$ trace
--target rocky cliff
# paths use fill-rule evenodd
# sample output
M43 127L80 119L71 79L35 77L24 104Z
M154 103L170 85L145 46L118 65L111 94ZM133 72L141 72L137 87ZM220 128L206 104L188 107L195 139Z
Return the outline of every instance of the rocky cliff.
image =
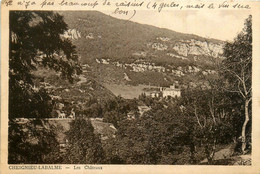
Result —
M189 55L203 55L215 57L215 58L221 55L223 51L222 52L223 47L223 43L219 43L217 44L207 41L201 41L192 39L190 40L182 40L178 42L174 45L172 49L178 53L178 54L186 57Z

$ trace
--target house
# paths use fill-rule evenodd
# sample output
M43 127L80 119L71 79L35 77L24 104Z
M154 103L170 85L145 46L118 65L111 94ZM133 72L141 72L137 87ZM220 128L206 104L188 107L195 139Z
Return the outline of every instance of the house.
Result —
M149 111L151 109L152 108L145 105L141 105L143 106L138 106L138 109L141 117L144 113L145 112Z
M161 98L170 97L180 97L181 95L181 90L180 90L178 82L176 81L174 84L169 87L164 87L152 88L146 89L145 93L146 95L151 97L153 98L157 97L159 98L163 97Z
M180 97L181 96L181 92L180 89L176 89L166 88L166 89L162 91L163 98L164 97L169 97L167 96L174 97Z
M157 98L161 97L161 92L159 91L152 91L151 93L150 91L150 95L152 98L159 97Z
M66 114L64 112L60 112L60 110L55 111L57 112L58 116L58 118L63 118L61 119L66 118Z
M179 88L175 88L173 84L172 86L169 87L171 88L166 88L162 90L162 96L165 97L169 97L167 96L174 97L180 97L181 95L181 90Z
M172 85L168 88L160 88L160 91L162 91L162 96L165 97L169 97L167 96L174 97L180 97L181 95L181 91L179 87L178 82L176 82L176 83Z
M135 112L133 111L131 111L127 113L127 119L130 120L131 120L135 119Z
M144 94L147 96L149 96L153 98L158 97L158 98L162 96L161 92L157 86L156 88L154 87L152 88L147 88L144 90Z

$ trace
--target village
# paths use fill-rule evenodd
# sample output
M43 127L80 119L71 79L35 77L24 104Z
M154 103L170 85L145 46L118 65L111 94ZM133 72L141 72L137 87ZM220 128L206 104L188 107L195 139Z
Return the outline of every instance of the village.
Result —
M105 65L109 65L110 64L120 68L127 69L134 72L142 72L151 71L155 72L171 74L177 77L182 77L186 75L187 74L193 74L200 73L205 76L218 73L214 70L208 69L203 70L200 68L194 65L195 66L190 66L184 67L180 66L176 67L175 68L170 66L166 67L157 65L155 63L145 62L126 63L122 63L118 61L116 61L114 62L109 59L96 59L96 63ZM168 55L172 57L173 56L179 59L184 59L183 57L173 54L168 53ZM139 54L140 55L145 55L145 53L141 52L139 53L135 53L135 55Z
M177 97L181 97L181 89L180 89L178 81L177 81L173 84L169 86L171 87L161 87L145 89L145 93L146 95L151 97L153 98L157 97L158 98L165 98L170 97L174 98Z

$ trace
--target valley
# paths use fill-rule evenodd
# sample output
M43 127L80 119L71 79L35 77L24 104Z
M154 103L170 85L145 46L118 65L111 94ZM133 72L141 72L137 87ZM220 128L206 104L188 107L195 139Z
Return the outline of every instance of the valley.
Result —
M228 61L235 56L228 55L239 51L228 51L231 43L211 38L205 38L192 34L184 34L167 29L114 18L97 11L59 11L54 13L38 12L13 13L15 18L24 13L24 18L31 22L24 26L24 32L31 28L48 34L43 38L38 34L23 38L19 32L12 31L10 45L15 45L10 52L11 58L10 81L11 106L9 112L9 163L98 164L153 164L182 165L191 164L232 165L239 162L244 156L238 158L231 156L237 153L245 155L251 153L251 145L250 122L244 139L240 139L244 113L242 109L244 99L248 99L245 111L247 115L251 114L250 91L244 92L242 97L238 93L234 94L230 92L232 88L241 87L241 82L237 83L229 72L230 68L240 69ZM25 39L31 46L35 44L35 51L30 51L19 42L20 38ZM21 67L16 64L22 50L21 55L28 53L28 57L33 59L25 59ZM173 4L162 4L159 9L172 8L178 5ZM117 6L137 6L141 4L127 2ZM242 54L250 58L250 48ZM55 25L54 30L48 29L48 23ZM247 146L238 145L244 143L247 138ZM63 1L63 6L71 5ZM47 41L51 44L42 44L43 41ZM247 62L246 66L251 66L251 62ZM251 84L250 80L242 83ZM17 145L20 151L14 150ZM243 72L247 72L251 68L247 68ZM28 18L33 13L35 17ZM31 148L35 150L30 155ZM249 85L245 89L251 89ZM244 47L251 45L247 43ZM249 80L250 76L244 79Z

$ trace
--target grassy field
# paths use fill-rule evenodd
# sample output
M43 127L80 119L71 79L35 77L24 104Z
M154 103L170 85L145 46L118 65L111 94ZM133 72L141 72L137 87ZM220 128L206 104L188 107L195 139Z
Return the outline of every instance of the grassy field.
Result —
M119 96L119 95L124 98L127 99L131 99L138 98L138 96L145 92L144 89L147 88L152 88L157 86L142 85L134 86L129 85L125 85L121 84L122 85L114 84L109 84L107 83L103 85L114 94L114 95Z

